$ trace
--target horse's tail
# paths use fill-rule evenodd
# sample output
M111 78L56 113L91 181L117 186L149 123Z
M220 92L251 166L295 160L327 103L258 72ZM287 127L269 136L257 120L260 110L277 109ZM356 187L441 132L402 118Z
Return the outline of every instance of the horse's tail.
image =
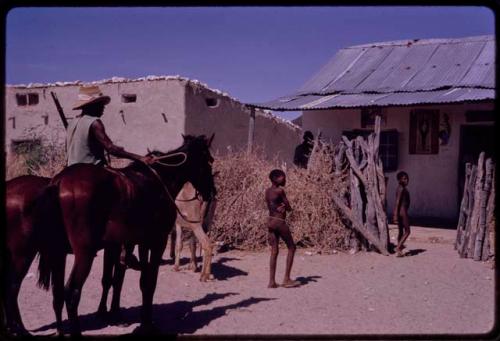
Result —
M39 245L38 286L48 291L51 281L51 276L54 271L54 257L60 257L63 246L59 241L59 234L61 233L62 219L60 211L60 207L58 193L58 185L49 185L40 196L37 200L35 209L34 228Z

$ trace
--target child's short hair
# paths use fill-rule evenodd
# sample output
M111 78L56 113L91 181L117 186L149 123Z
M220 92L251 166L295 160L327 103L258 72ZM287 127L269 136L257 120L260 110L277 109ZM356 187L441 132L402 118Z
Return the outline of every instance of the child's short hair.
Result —
M273 169L269 174L269 178L272 182L273 180L280 176L285 176L285 172L280 169Z
M407 176L405 177L409 178L408 174L404 171L399 171L401 172L398 172L396 176L398 181L404 176Z

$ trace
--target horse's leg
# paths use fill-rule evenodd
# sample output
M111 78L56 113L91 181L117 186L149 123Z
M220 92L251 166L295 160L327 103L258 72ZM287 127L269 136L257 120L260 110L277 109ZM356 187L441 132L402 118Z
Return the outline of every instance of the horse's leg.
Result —
M151 249L151 253L149 262L147 262L148 258L148 249L145 247L139 247L139 251L142 268L140 281L143 303L141 313L141 329L146 331L151 330L153 326L152 319L152 309L153 297L157 283L158 272L162 254L163 254L165 247L165 243L157 245Z
M107 312L107 302L108 294L112 284L113 270L113 266L112 251L109 246L104 247L103 267L103 271L101 283L102 285L102 293L99 305L98 307L97 314L104 318Z
M176 229L172 229L172 231L169 235L170 241L170 257L173 261L175 258L176 233Z
M66 260L66 253L62 253L54 258L52 277L53 308L56 318L56 326L58 336L63 336L64 332L62 326L62 312L64 304L64 283Z
M196 239L194 234L192 234L189 240L189 245L191 257L190 255L190 270L192 270L194 272L198 271L197 270L196 250Z
M74 264L69 278L65 288L65 298L68 316L70 321L71 337L77 337L81 336L81 331L78 316L78 307L81 296L81 291L84 283L90 272L95 252L89 249L76 251L73 245L75 256Z
M201 224L192 224L192 229L196 237L199 241L204 252L203 260L203 264L200 279L200 281L206 281L213 278L211 275L211 265L212 251L213 247L208 236L204 232Z
M14 257L9 255L7 260L6 287L4 292L5 312L6 325L10 333L17 335L25 335L29 334L26 330L21 317L18 304L18 297L22 281L26 275L36 254L36 253L34 248L25 254L16 254Z
M139 255L141 266L140 287L142 295L141 320L140 328L146 330L152 327L152 310L151 269L149 259L149 250L147 247L139 245Z
M120 248L118 246L114 251L114 256L115 262L113 277L113 292L110 312L114 320L116 321L120 319L119 310L120 312L120 297L125 275L126 267L122 265L119 261Z
M176 234L175 251L175 261L173 269L175 271L179 271L180 269L180 260L181 252L183 247L182 238L182 229L181 225L176 222L175 225Z

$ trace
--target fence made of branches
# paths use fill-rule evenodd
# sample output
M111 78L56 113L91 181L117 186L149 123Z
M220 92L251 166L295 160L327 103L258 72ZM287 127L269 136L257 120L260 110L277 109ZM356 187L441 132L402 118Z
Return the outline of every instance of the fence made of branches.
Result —
M455 247L461 257L466 258L472 258L478 261L485 261L494 255L495 211L495 166L491 158L485 159L485 153L481 152L476 166L468 162L465 167L466 174L465 179L464 191L461 203L460 210Z

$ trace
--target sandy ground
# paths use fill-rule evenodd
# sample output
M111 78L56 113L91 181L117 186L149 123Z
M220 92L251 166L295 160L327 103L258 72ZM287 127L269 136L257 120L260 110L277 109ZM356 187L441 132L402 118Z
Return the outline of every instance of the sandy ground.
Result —
M217 280L209 283L199 283L199 274L186 271L174 273L171 264L161 266L157 288L154 299L154 319L157 327L164 333L205 335L238 334L441 334L486 333L494 326L494 271L489 264L460 258L453 248L454 230L415 230L405 249L411 254L404 258L388 257L372 253L318 255L303 249L298 250L292 274L303 284L298 288L266 289L268 270L268 252L253 252L231 251L215 256L213 271ZM138 325L141 301L139 285L139 273L131 270L127 271L122 297L123 314L128 325L112 326L99 319L95 313L99 302L102 250L95 259L93 268L84 288L79 310L83 335L131 333ZM41 335L55 333L53 314L50 294L36 287L36 260L22 286L19 301L24 323L31 333ZM283 275L286 250L281 250L278 262L278 281ZM71 255L67 262L68 272L73 261Z

